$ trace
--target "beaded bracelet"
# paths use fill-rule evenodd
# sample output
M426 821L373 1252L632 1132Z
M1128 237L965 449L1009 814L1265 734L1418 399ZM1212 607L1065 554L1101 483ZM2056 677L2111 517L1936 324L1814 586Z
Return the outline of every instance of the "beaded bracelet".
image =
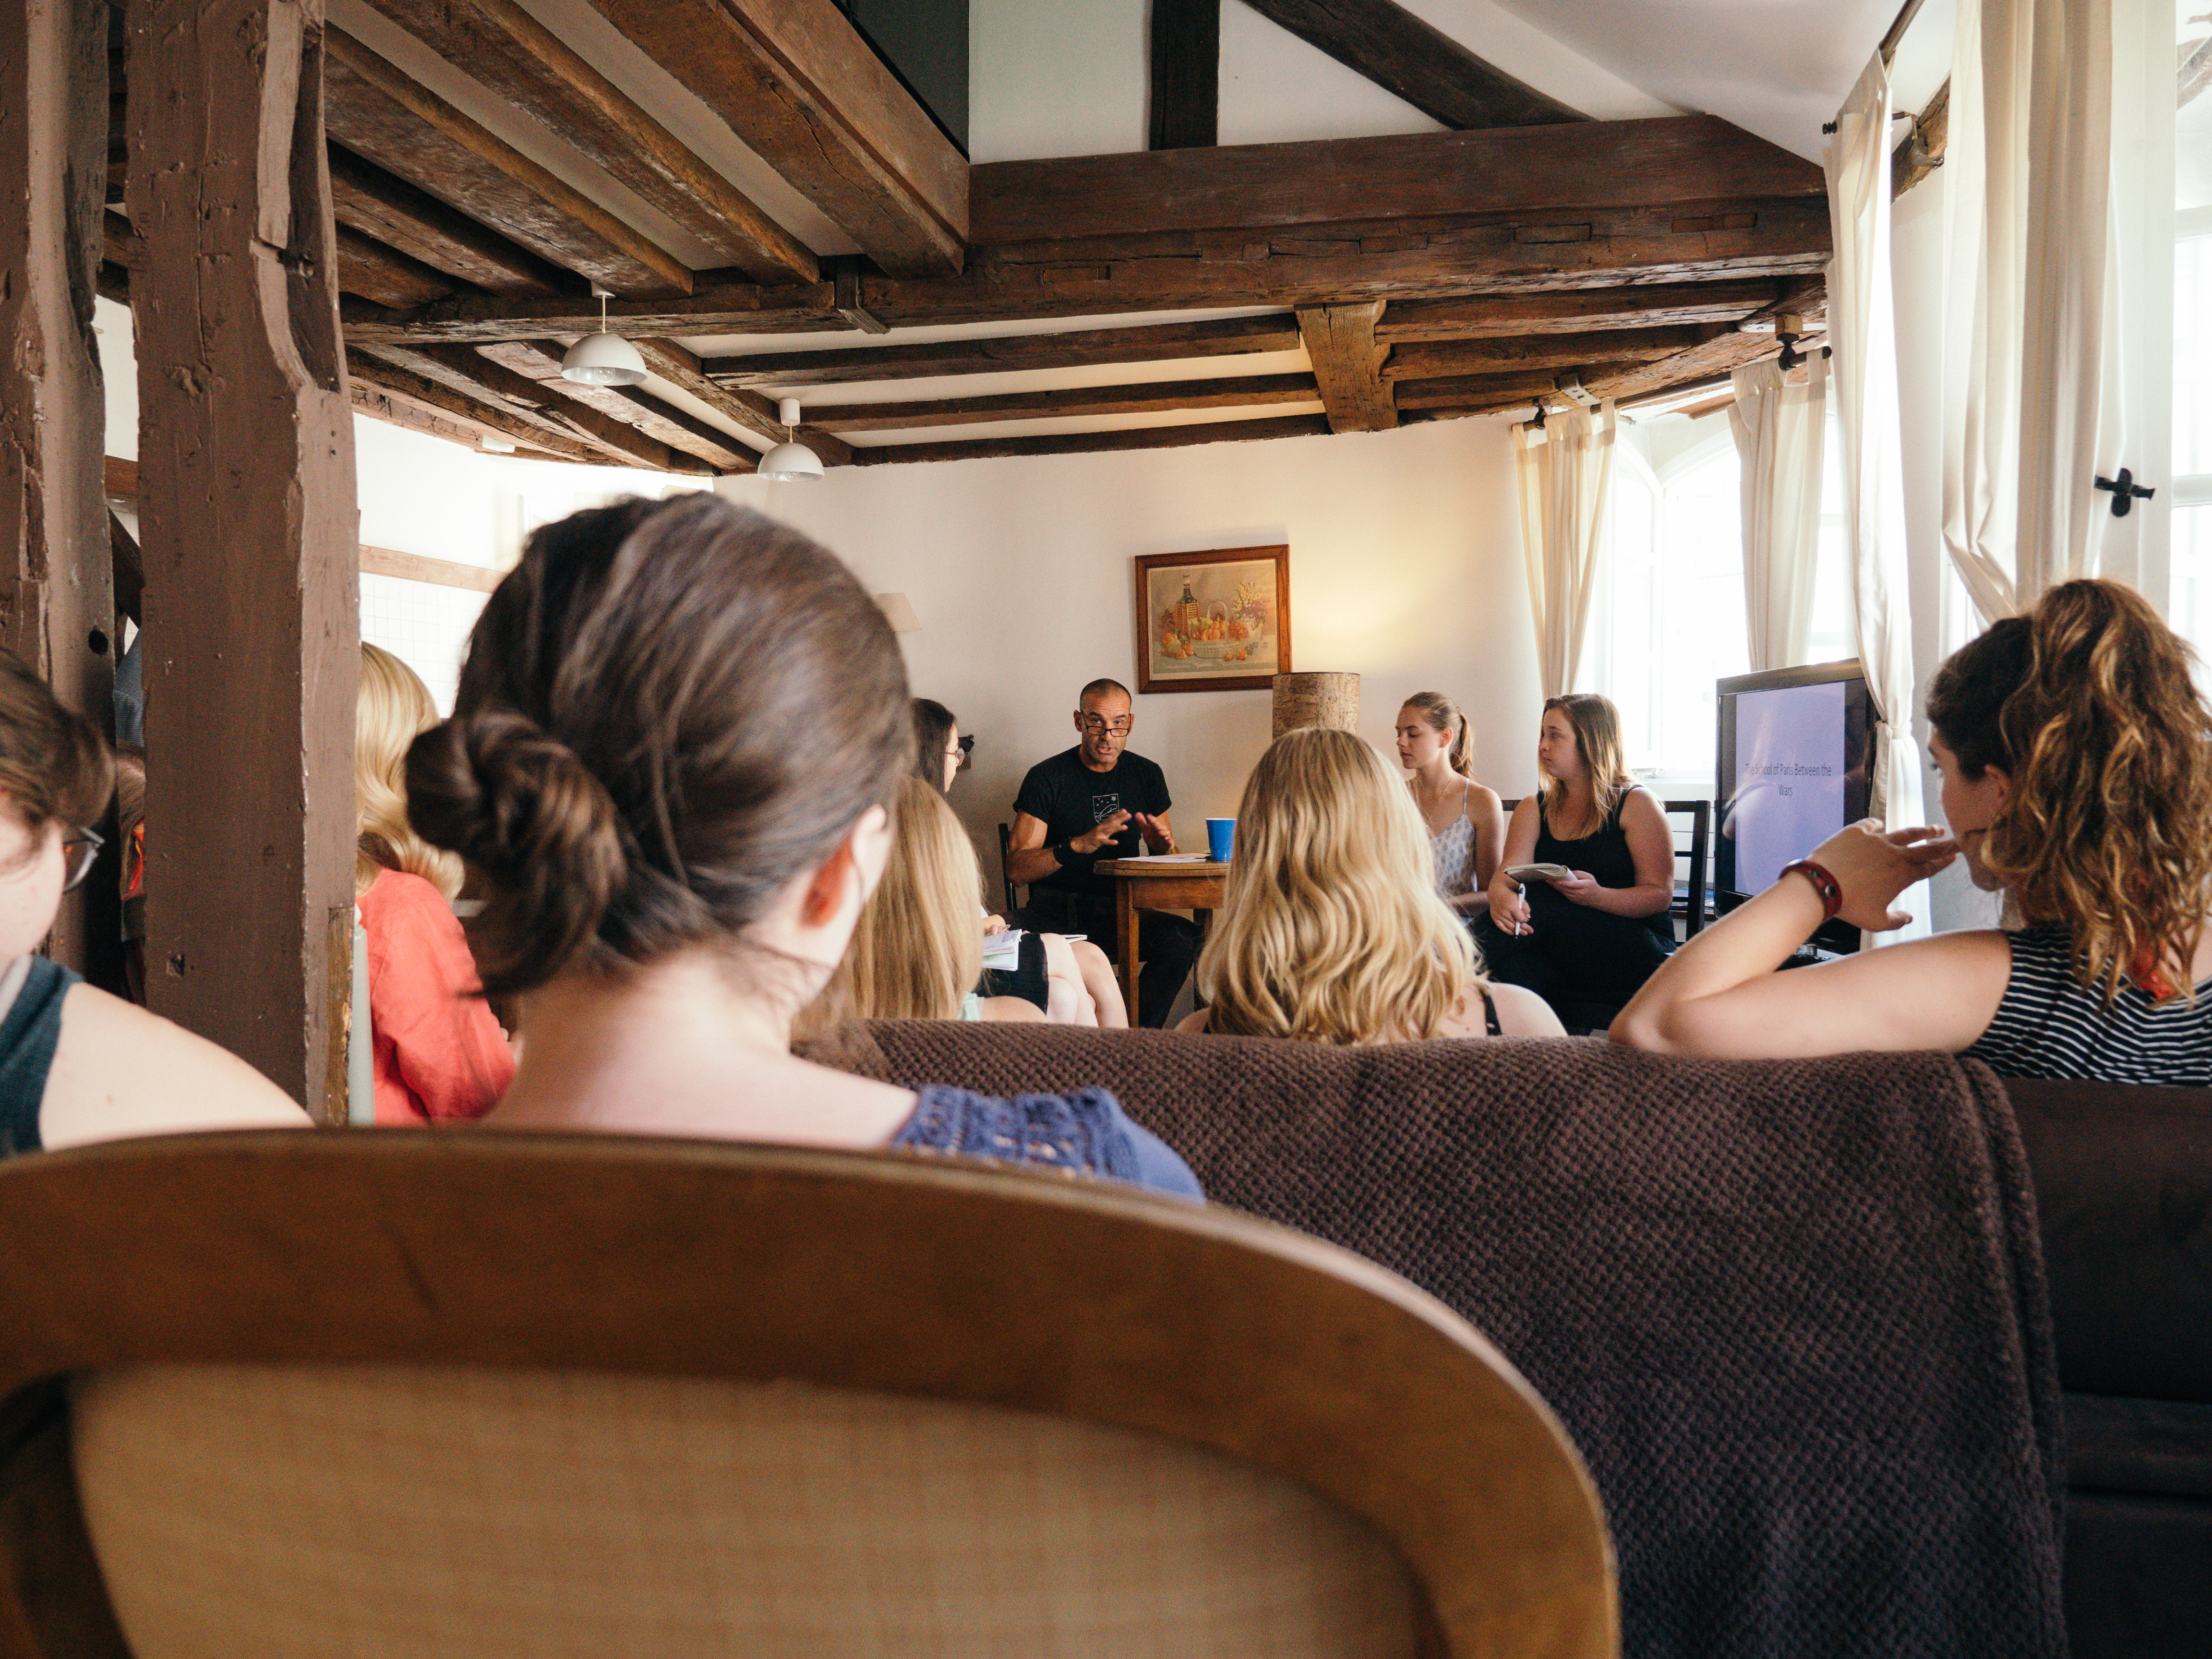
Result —
M1813 885L1820 896L1823 907L1823 921L1832 920L1840 913L1844 900L1843 890L1836 877L1823 866L1808 860L1801 860L1785 865L1778 874L1778 880L1793 872L1802 874Z

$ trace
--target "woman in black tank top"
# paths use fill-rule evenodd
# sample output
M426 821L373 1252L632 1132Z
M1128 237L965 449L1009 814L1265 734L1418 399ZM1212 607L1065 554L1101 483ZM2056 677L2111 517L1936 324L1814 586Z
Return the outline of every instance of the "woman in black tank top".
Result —
M1518 804L1507 831L1504 866L1553 863L1573 872L1566 878L1516 882L1502 869L1492 883L1490 915L1480 937L1494 979L1537 990L1556 1006L1624 1004L1671 952L1674 850L1658 802L1631 781L1623 763L1617 711L1601 696L1580 694L1548 700L1538 750L1544 789Z

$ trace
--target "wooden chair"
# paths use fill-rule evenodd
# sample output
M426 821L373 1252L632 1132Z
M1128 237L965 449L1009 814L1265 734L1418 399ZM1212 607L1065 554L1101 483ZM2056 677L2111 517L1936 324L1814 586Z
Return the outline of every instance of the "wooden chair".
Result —
M1009 914L1021 908L1022 902L1017 896L1017 884L1011 877L1011 825L1001 821L998 826L999 848L1001 857L1000 866L1004 891L1004 906L1001 915Z
M1688 817L1688 846L1680 844L1681 825L1669 823L1676 836L1675 855L1679 864L1686 859L1688 867L1684 878L1684 939L1692 937L1701 930L1706 921L1713 805L1708 799L1665 800L1662 808L1669 819Z
M368 1656L976 1655L1521 1656L1593 1659L1618 1651L1611 1554L1594 1492L1550 1413L1481 1336L1437 1303L1360 1257L1237 1214L1100 1186L920 1158L467 1130L205 1135L64 1151L0 1164L0 1654L49 1659Z

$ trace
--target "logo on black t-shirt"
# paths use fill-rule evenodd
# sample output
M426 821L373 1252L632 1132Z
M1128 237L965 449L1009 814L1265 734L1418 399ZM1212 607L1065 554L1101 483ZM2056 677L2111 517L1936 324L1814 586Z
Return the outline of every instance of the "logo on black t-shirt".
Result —
M1091 797L1092 821L1094 825L1103 822L1120 810L1120 794L1116 793L1095 794Z

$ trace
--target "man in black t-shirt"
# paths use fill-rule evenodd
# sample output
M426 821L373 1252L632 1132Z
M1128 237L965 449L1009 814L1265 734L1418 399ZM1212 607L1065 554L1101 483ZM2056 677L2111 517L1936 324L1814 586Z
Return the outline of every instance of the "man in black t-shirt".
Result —
M1073 718L1079 741L1074 748L1034 765L1025 775L1014 805L1007 872L1010 880L1040 890L1016 925L1085 932L1110 956L1118 956L1114 881L1092 871L1097 861L1173 850L1173 835L1166 815L1172 804L1164 773L1155 763L1125 750L1133 721L1130 693L1116 681L1101 678L1085 687ZM1139 915L1139 1007L1130 1012L1143 1025L1163 1025L1198 953L1202 935L1193 922L1164 912L1144 911Z

